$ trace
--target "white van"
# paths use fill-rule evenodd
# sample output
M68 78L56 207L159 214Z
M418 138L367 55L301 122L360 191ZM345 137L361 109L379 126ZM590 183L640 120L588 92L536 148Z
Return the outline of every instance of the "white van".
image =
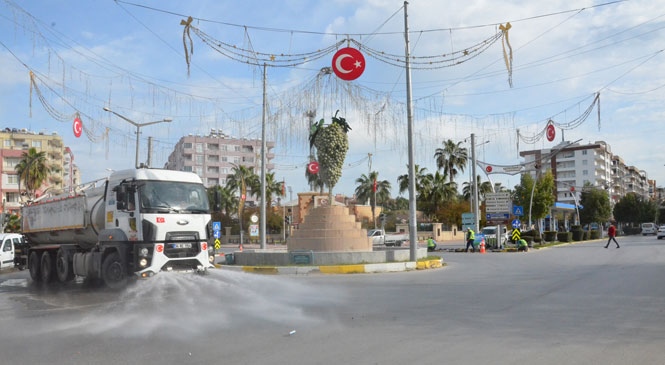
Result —
M642 223L641 226L641 232L643 236L645 236L649 234L652 235L656 235L658 230L658 228L655 223Z
M14 262L15 254L17 246L22 247L25 243L23 235L15 233L0 233L0 269L9 268L14 268Z

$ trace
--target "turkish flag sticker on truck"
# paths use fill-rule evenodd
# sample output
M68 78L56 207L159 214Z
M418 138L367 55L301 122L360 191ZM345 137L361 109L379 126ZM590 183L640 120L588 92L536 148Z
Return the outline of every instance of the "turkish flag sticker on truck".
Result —
M163 217L156 217L156 223L165 223L165 218Z

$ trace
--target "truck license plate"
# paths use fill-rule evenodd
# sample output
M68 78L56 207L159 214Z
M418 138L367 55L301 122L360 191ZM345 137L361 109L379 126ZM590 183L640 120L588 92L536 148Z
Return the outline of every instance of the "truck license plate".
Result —
M192 247L192 244L190 243L172 243L171 246L172 248L177 249L188 249Z

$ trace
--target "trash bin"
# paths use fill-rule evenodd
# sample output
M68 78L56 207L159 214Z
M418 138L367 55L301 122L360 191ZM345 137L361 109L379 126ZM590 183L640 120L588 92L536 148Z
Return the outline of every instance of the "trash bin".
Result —
M225 264L229 265L233 265L234 263L234 254L232 253L227 253L229 254L225 254Z

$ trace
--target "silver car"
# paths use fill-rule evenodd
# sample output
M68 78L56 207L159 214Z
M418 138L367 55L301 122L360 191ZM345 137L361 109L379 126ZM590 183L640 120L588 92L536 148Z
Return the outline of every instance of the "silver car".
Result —
M660 225L658 228L657 235L657 239L663 239L661 238L665 237L665 225Z

